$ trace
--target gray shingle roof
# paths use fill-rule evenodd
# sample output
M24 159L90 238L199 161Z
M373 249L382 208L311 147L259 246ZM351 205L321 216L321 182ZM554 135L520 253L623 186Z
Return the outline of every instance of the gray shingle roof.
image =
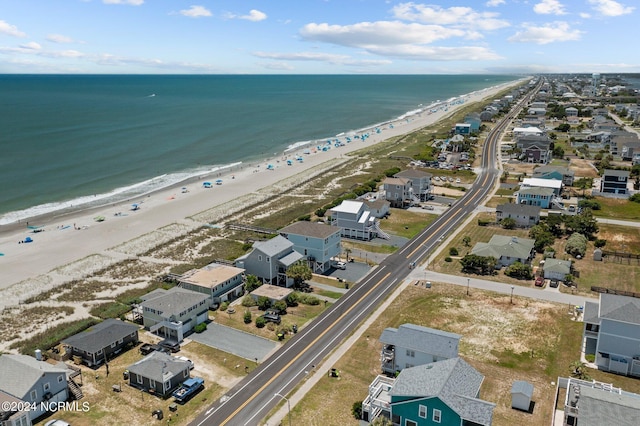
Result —
M304 258L304 255L301 254L295 251L292 251L292 252L286 255L279 259L277 260L282 264L287 267L290 266Z
M527 187L523 188L520 188L517 192L521 194L537 195L541 195L547 197L551 197L554 193L554 192L553 188L537 187Z
M66 379L67 369L54 366L44 361L38 361L33 357L25 355L16 355L6 354L0 356L0 390L8 393L18 398L23 399L38 380L42 377L44 373L64 374Z
M630 172L626 170L618 170L606 169L603 174L603 176L628 177L626 178L628 178L630 174Z
M397 328L387 328L381 333L380 341L385 344L390 344L402 348L411 349L423 353L449 358L457 356L458 350L458 346L461 336L457 334L412 324L404 324Z
M162 352L155 351L127 368L131 374L136 374L159 382L163 382L175 376L182 374L186 370L188 373L190 365L188 361L183 361Z
M506 213L519 214L531 216L537 216L540 214L541 208L537 206L523 204L511 203L507 203L496 206L496 211L500 211Z
M421 178L432 177L432 174L421 170L413 169L408 169L402 171L395 174L394 177L405 178Z
M599 304L595 302L586 301L584 307L583 321L586 322L595 324L600 322L599 313Z
M316 222L302 221L298 221L279 230L280 234L292 234L317 238L327 238L336 233L340 233L340 229L332 226Z
M75 347L79 350L86 351L90 353L94 353L130 335L138 330L138 326L126 323L116 319L108 319L91 327L86 330L64 340L62 343Z
M491 425L493 410L496 405L476 398L484 378L480 373L462 359L457 357L451 359L404 369L397 378L390 392L393 402L393 397L437 397L444 403L466 420L472 421L481 425Z
M571 271L571 261L551 258L545 259L544 270L547 271L556 272L565 274L569 274Z
M167 318L173 315L177 315L191 307L197 305L202 301L208 299L208 295L188 290L178 287L174 287L167 291L162 295L147 300L141 303L142 308L150 308L163 313L162 316Z
M279 234L278 236L266 241L262 241L254 243L253 248L259 250L267 256L272 257L277 255L281 253L286 250L292 249L293 243L288 240Z
M610 392L592 388L588 386L580 386L580 395L578 404L579 414L579 426L598 426L612 424L619 426L637 426L640 422L640 396L633 394Z
M513 385L512 386L511 393L513 394L517 393L525 395L529 398L531 398L533 394L534 388L534 386L530 383L526 381L514 381Z
M604 293L600 295L600 307L599 314L600 318L610 319L640 325L640 298L629 297Z
M491 256L499 260L503 256L524 259L529 257L534 246L535 241L531 239L521 238L517 238L509 236L497 235L493 235L491 239L488 243L477 242L470 253L481 256Z

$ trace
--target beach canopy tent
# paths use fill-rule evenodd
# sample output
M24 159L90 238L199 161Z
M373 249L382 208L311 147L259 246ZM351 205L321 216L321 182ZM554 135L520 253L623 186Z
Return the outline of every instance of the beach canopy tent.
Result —
M24 243L29 243L33 242L33 239L32 238L27 236L24 240Z
M187 193L188 191L187 187L182 187L181 190L182 193Z
M286 162L288 166L291 166L292 165L292 161L291 160L287 160L287 162Z
M138 203L135 203L130 206L132 207L131 210L135 211L139 209L140 208Z
M272 164L268 164L267 169L270 170L274 170L274 166Z
M218 185L221 185L223 181L221 180L223 179L218 179L214 182Z
M203 182L203 187L206 188L211 188L212 186L211 182Z

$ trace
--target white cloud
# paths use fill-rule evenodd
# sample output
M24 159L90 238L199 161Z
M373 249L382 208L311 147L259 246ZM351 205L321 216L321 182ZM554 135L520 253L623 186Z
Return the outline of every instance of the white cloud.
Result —
M558 0L542 0L541 2L535 5L533 9L535 13L540 14L545 14L562 15L566 14L564 7Z
M560 21L539 26L535 26L527 23L523 24L524 30L516 32L516 34L509 38L508 41L515 42L545 44L556 42L579 40L583 32L571 29L568 23Z
M0 20L0 33L3 34L16 37L26 37L26 34L24 32L17 30L19 29L15 26L10 24L3 20Z
M267 19L267 15L264 13L260 11L254 9L250 11L248 15L244 15L237 17L240 19L247 20L255 22L262 21L266 19Z
M104 5L105 4L120 4L138 6L143 4L145 0L103 0Z
M502 4L505 4L505 0L490 0L485 3L485 5L488 7L494 7L498 6Z
M508 22L504 20L498 19L499 14L495 12L477 12L469 7L457 7L443 8L439 6L427 5L411 3L402 3L392 8L392 13L397 18L406 21L418 22L426 24L434 24L444 26L451 26L461 28L468 28L489 31L510 26Z
M212 16L211 12L203 6L196 5L192 5L189 9L179 10L181 15L193 18L208 17Z
M50 34L45 38L49 41L57 43L73 43L74 41L73 39L67 36L62 35L58 34Z
M24 44L20 45L20 48L30 50L39 50L41 49L41 45L39 43L35 42L31 42Z
M310 61L325 62L333 64L346 65L353 65L360 66L365 65L369 66L374 65L386 65L392 62L389 60L364 60L354 59L347 55L342 55L325 53L311 52L284 53L266 52L254 52L253 55L260 58L295 61Z
M612 17L619 16L632 13L635 8L633 7L628 7L616 1L612 0L588 0L589 3L593 5L593 9L603 15Z
M584 19L588 19L592 17L591 16L589 13L588 13L583 12L579 13L579 16Z

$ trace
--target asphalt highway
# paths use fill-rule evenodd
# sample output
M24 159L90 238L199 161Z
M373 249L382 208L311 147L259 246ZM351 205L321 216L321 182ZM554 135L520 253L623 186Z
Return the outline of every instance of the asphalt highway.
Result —
M239 425L257 425L279 403L283 400L306 375L312 372L324 357L328 354L364 320L395 288L411 271L411 266L419 263L484 200L492 190L500 174L496 164L496 151L500 135L536 90L532 88L529 95L525 96L490 132L483 147L481 170L473 186L430 226L426 228L395 253L387 257L372 274L368 276L310 324L295 335L279 350L199 416L191 425Z

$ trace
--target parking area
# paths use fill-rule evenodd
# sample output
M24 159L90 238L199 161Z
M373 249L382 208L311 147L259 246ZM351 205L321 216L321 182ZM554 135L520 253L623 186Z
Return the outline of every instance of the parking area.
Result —
M370 266L363 262L348 262L344 270L340 269L333 268L328 271L323 275L329 276L334 278L338 278L350 282L356 282L366 275L367 275L371 268ZM358 254L352 253L356 256Z
M205 331L201 333L195 333L189 336L190 339L199 343L251 360L257 359L260 361L264 360L278 345L276 342L235 329L212 322L207 327Z

